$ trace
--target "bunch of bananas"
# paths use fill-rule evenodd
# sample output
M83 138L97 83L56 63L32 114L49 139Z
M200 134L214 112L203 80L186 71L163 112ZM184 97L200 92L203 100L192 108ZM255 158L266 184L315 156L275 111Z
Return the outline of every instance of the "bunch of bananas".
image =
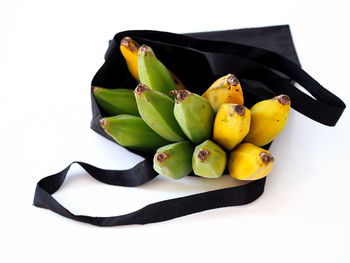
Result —
M141 46L129 37L125 37L121 42L120 49L131 74L139 83L134 91L127 89L107 89L100 87L92 87L93 94L98 104L105 113L112 117L105 117L99 121L102 128L121 145L136 150L150 152L155 152L153 168L162 175L175 179L181 178L192 172L199 176L209 178L218 178L222 176L227 166L231 177L241 180L256 180L264 177L271 171L274 159L270 152L260 147L269 143L282 131L286 124L290 108L290 98L286 95L282 95L256 103L251 109L245 108L242 89L239 81L232 73L218 79L201 96L186 90L182 82L160 62L150 47L145 45Z

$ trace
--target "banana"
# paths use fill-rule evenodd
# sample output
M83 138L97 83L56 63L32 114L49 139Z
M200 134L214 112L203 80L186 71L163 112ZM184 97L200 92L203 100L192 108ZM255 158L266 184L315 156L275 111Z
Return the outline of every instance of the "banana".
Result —
M203 141L207 139L211 136L213 120L214 120L214 113L212 108L210 104L207 100L202 97L198 95L185 90L178 91L174 89L170 94L175 96L175 100L174 115L176 119L182 130L191 141L196 144L202 143Z
M192 158L192 165L194 173L199 176L209 178L219 178L224 172L226 165L226 152L219 146L210 140L206 140L195 148Z
M174 107L174 100L162 93L154 90L152 90L143 84L139 84L134 91L137 104L139 112L142 118L147 124L150 127L158 134L164 138L170 141L175 142L185 140L186 136L185 136L175 118L173 113Z
M135 97L132 90L126 89L109 89L93 86L92 88L93 94L95 98L97 103L104 112L109 115L112 116L123 114L139 115Z
M249 143L244 143L239 145L235 150L231 152L229 157L228 164L229 173L233 178L241 180L256 180L265 177L272 170L274 158L272 156L269 151Z
M126 61L129 70L133 77L139 82L140 82L138 70L138 52L140 47L138 43L129 37L124 37L121 41L120 45L120 49L123 56ZM185 88L184 84L181 81L175 74L168 69L169 73L175 84L177 89L180 90L184 90Z
M165 145L171 143L166 140L153 131L140 117L126 114L121 114L121 115L110 117L106 117L100 120L100 124L104 131L108 134L121 145L128 148L141 151L150 152L154 152L158 148Z
M286 95L279 95L272 99L261 101L254 105L251 109L251 125L250 130L248 134L244 140L246 142L252 143L258 146L263 146L271 142L282 131L285 126L287 122L290 108L291 104L290 98Z
M193 150L192 144L188 141L183 141L185 142L180 142L167 145L162 147L158 149L154 157L154 162L153 167L155 171L164 176L174 179L179 179L189 174L192 170L192 165L191 161Z
M220 106L225 103L231 103L243 105L244 101L242 89L239 81L233 74L229 74L216 80L208 89L202 96L208 100L213 108L216 113Z
M215 118L213 132L213 139L227 150L231 150L242 141L249 131L251 116L250 110L241 105L228 103L220 106L219 110Z
M169 91L176 89L175 84L171 77L169 72L165 66L158 60L151 48L145 45L142 45L139 50L138 55L138 66L139 78L141 83L146 85L153 90L161 92L169 96Z
M139 48L140 48L139 44L135 41L129 37L125 37L121 40L120 45L120 50L127 64L129 71L134 78L139 82L138 65L137 57Z

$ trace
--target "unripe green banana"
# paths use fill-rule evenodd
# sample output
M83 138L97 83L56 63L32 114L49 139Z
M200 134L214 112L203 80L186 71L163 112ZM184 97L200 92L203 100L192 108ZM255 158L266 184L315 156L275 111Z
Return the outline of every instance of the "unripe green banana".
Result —
M160 174L167 177L174 179L179 179L189 174L192 170L192 163L191 159L192 159L193 148L192 144L188 141L183 141L185 142L180 142L167 145L162 147L158 149L154 157L154 170Z
M271 172L273 165L274 159L270 152L264 149L250 143L243 143L238 146L235 150L231 152L228 162L228 167L230 175L234 178L240 180L256 180L264 177Z
M121 114L121 115L110 117L106 117L100 120L100 124L104 131L108 134L114 139L121 145L128 148L141 151L150 152L154 152L157 148L170 143L166 140L153 131L140 117L126 114Z
M139 115L139 114L136 102L135 97L132 90L126 89L108 89L100 87L93 86L92 88L93 94L97 103L101 108L104 112L111 116L119 115L120 114L124 114Z
M210 140L206 140L195 148L192 159L192 165L194 173L199 176L209 178L219 178L224 172L226 165L227 158L226 153L221 147Z
M164 138L170 141L175 142L185 140L186 137L183 133L173 114L174 106L174 100L162 93L154 90L152 90L143 84L139 84L135 90L135 96L139 112L142 118L147 124L151 128L158 134Z
M151 48L145 45L142 45L138 52L138 70L139 78L141 83L147 85L150 89L164 93L168 96L170 91L176 89L176 86L169 72L165 66L158 60Z
M209 102L204 98L196 94L190 92L186 90L173 90L170 94L175 96L175 101L174 114L176 119L182 130L185 134L193 143L198 144L209 138L211 136L212 128L214 117L214 112Z
M242 141L249 131L250 125L251 115L250 110L241 105L228 103L226 104L222 104L219 109L215 118L214 125L214 129L213 136L214 140L222 146L227 150L231 150Z
M279 95L272 99L261 101L255 104L251 109L251 125L250 130L248 134L243 141L247 142L252 143L258 146L263 146L271 142L282 131L285 126L287 122L290 108L291 104L290 98L286 95Z

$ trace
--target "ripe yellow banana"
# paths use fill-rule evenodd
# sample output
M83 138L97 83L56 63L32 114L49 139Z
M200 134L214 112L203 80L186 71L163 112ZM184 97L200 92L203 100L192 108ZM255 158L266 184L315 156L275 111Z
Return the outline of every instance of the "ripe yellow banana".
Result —
M140 46L138 43L129 37L124 37L121 41L120 45L120 49L123 56L127 64L129 70L133 77L139 82L140 82L138 70L138 53ZM185 90L185 86L184 85L178 77L168 69L169 73L175 84L177 89L180 90Z
M231 103L243 105L244 101L242 89L239 81L233 74L229 74L216 80L208 89L202 96L208 100L213 108L216 113L220 106L225 103Z
M291 104L290 98L286 95L279 95L272 99L261 101L254 105L251 109L251 125L250 130L248 134L243 141L247 142L252 143L258 146L263 146L271 142L282 131L285 126L288 119L289 112Z
M121 40L120 46L120 50L127 64L129 71L135 79L139 82L137 55L138 55L138 51L140 47L137 42L133 40L129 37L126 37Z
M214 124L213 135L214 140L222 146L227 150L231 150L242 141L244 137L248 134L250 125L251 115L250 110L239 104L234 104L228 103L220 106L219 110L215 118Z
M228 164L229 173L233 178L241 180L256 180L265 177L272 170L274 158L272 156L269 151L249 143L243 143L237 147L234 151L232 151L229 157Z

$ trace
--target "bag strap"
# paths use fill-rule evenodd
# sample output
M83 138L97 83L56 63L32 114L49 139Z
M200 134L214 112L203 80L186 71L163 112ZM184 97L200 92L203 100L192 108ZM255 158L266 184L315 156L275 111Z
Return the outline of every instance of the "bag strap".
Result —
M44 178L38 182L34 197L34 206L48 209L62 216L78 221L88 223L99 226L114 226L134 224L145 224L159 222L211 209L231 206L235 206L247 204L257 199L264 192L265 178L241 186L222 189L176 198L154 203L146 206L134 212L118 216L104 217L96 217L81 215L75 215L59 203L52 195L56 191L60 188L63 183L72 164L78 164L93 177L102 182L113 185L131 187L143 184L153 179L158 174L153 170L151 160L146 159L130 169L126 170L107 170L99 168L83 162L73 162L60 172Z
M335 126L342 114L346 106L342 100L322 86L298 65L280 54L264 49L236 43L229 42L198 39L184 35L165 32L147 30L143 31L126 31L116 34L105 56L106 59L113 59L114 52L118 51L117 47L121 39L126 36L158 42L163 44L190 48L198 52L204 52L208 59L214 74L219 75L227 74L227 68L232 68L232 71L241 79L240 73L250 73L250 80L258 80L264 83L276 93L284 93L290 96L292 100L292 107L306 116L320 123L330 126ZM312 97L295 87L294 82L299 84L310 93ZM271 70L278 71L289 78L282 77ZM280 87L276 87L276 83L281 83Z

